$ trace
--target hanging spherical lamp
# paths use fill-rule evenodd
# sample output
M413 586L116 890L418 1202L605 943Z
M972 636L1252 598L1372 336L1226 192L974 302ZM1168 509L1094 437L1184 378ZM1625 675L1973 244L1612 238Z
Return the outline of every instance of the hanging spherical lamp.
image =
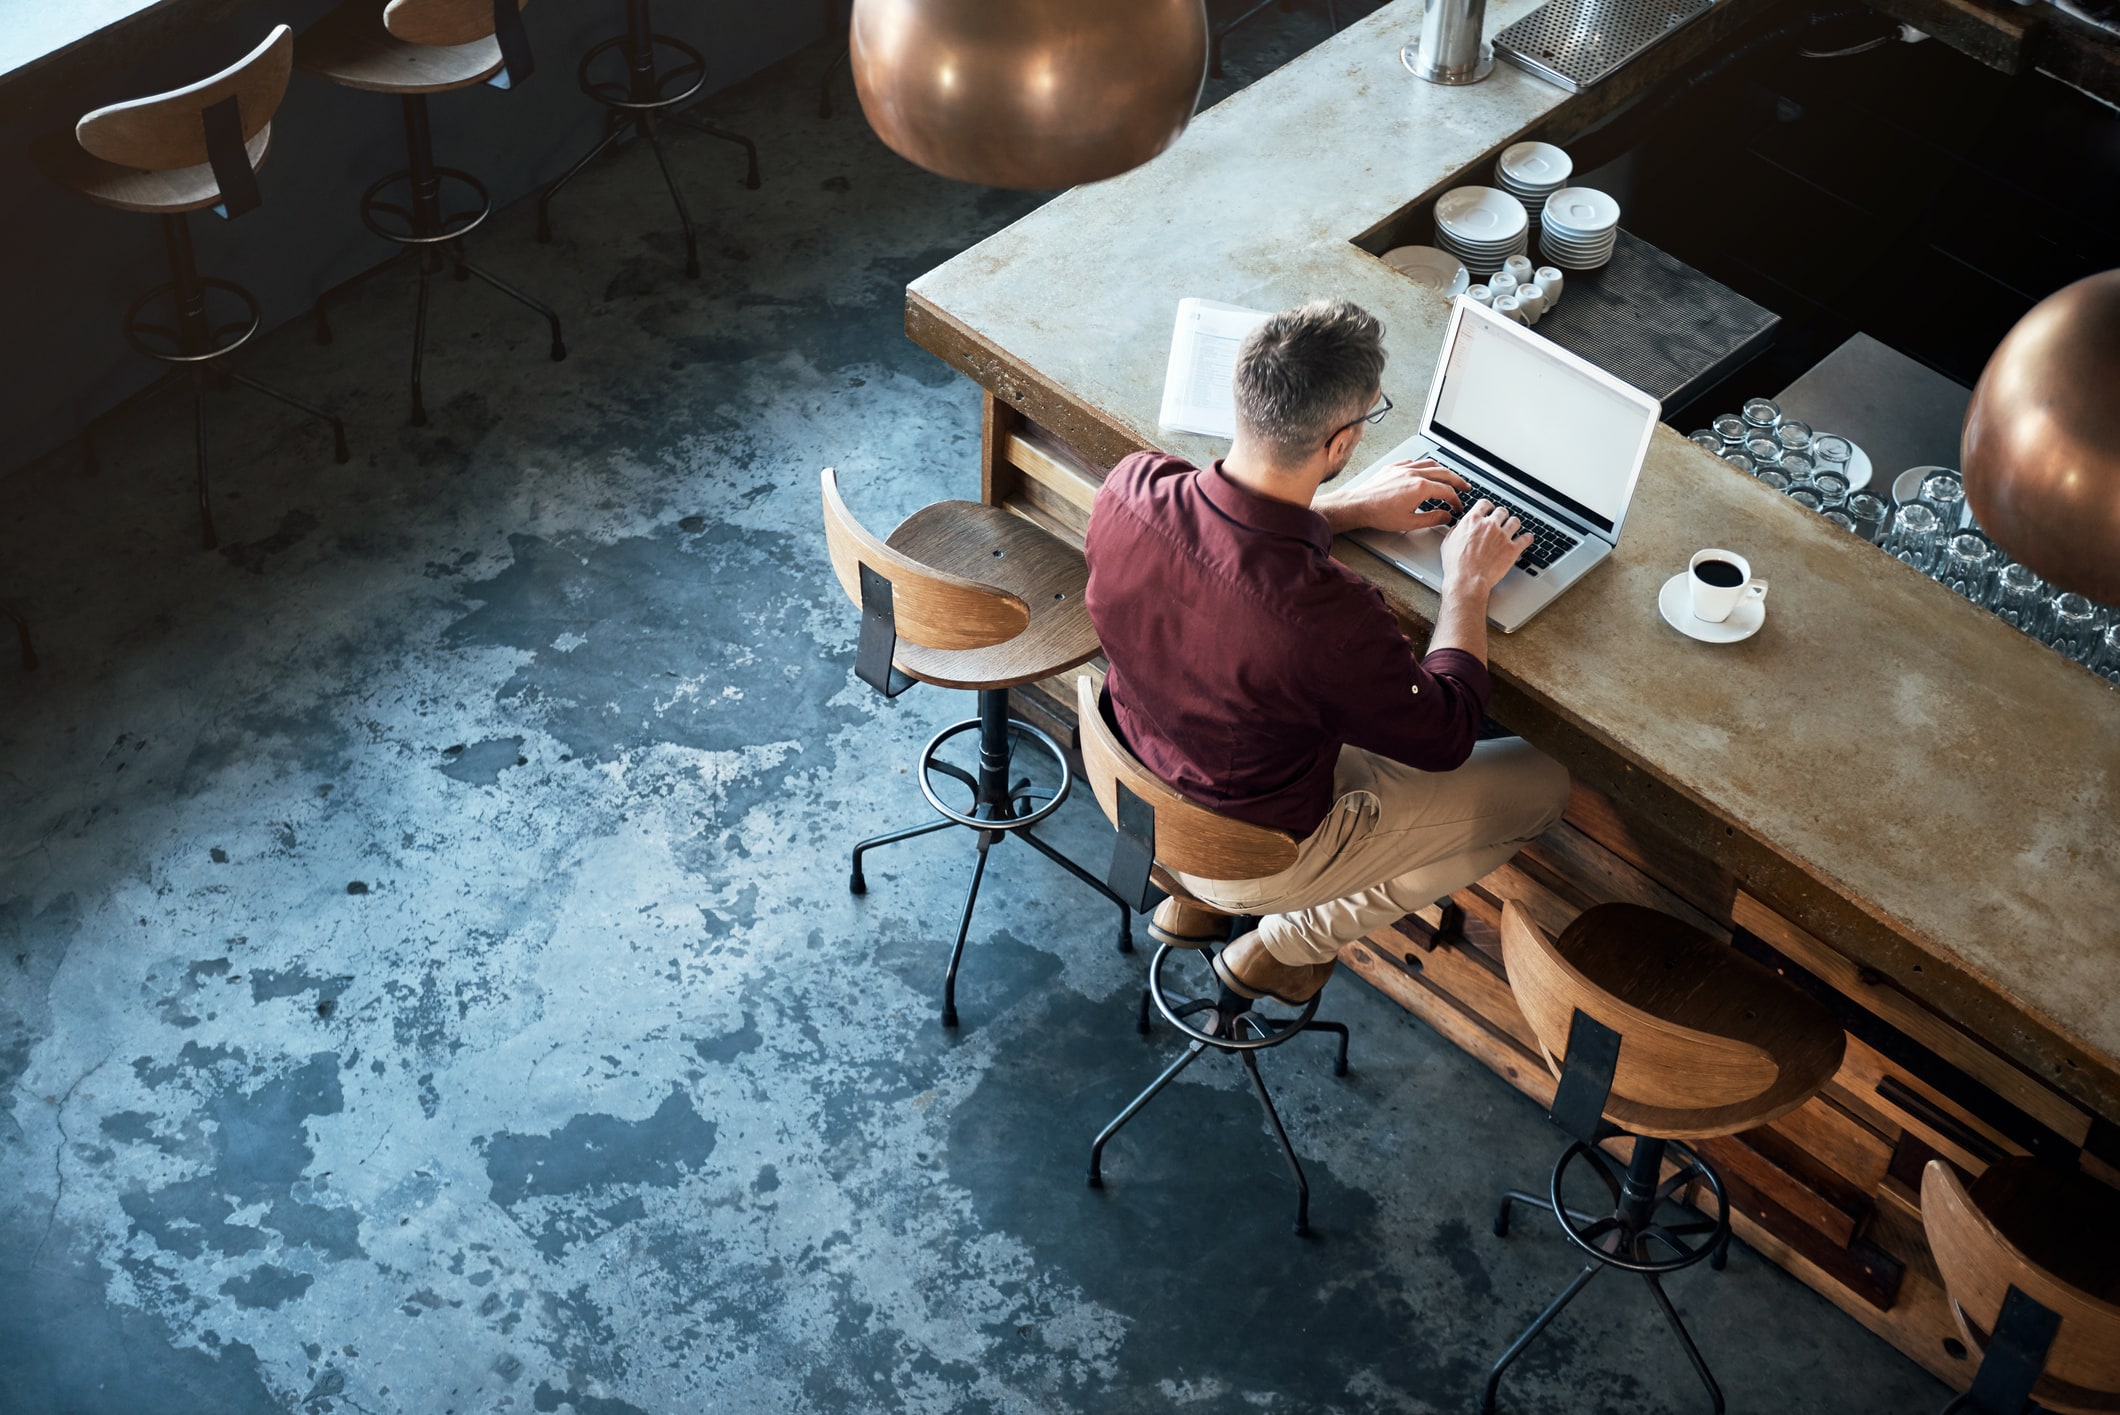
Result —
M1981 526L2001 548L2055 585L2106 604L2120 604L2120 269L2078 280L2036 305L2005 337L1987 363L1972 396L1962 433L1961 464L1967 497Z
M875 131L894 151L926 169L960 181L1019 189L1056 189L1115 176L1154 158L1179 136L1194 111L1204 78L1208 36L1204 0L854 0L849 39L852 71L862 108Z

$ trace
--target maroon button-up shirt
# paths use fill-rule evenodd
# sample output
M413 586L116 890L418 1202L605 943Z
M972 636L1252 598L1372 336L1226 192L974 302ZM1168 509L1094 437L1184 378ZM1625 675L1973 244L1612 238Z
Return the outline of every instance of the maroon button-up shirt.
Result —
M1107 684L1119 732L1146 767L1189 799L1240 820L1308 837L1332 808L1335 763L1348 743L1427 771L1451 770L1469 757L1492 687L1479 659L1453 648L1418 657L1377 589L1329 557L1331 535L1324 517L1310 509L1256 495L1223 475L1219 462L1205 472L1176 457L1143 451L1120 461L1098 491L1085 547L1089 570L1086 604L1111 666Z

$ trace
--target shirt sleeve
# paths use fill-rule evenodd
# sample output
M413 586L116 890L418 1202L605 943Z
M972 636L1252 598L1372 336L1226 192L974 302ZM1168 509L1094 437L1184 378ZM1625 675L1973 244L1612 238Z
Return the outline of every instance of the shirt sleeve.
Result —
M1334 645L1317 668L1329 686L1321 704L1325 728L1343 741L1424 771L1449 771L1463 764L1470 757L1492 689L1490 673L1478 658L1462 650L1446 647L1419 658L1378 596L1374 615L1365 616L1361 631Z

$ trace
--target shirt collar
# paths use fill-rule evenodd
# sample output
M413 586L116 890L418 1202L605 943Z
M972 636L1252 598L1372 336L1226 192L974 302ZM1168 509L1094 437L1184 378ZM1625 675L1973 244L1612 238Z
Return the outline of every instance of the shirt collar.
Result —
M1211 504L1238 523L1259 531L1289 536L1306 542L1321 554L1329 554L1332 538L1328 524L1322 515L1310 508L1259 495L1232 480L1224 473L1222 460L1218 459L1197 479L1202 494Z

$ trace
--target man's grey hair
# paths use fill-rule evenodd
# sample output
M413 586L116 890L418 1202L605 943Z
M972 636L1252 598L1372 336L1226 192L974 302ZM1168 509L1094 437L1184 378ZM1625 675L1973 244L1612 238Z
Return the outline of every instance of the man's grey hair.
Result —
M1236 409L1241 428L1288 460L1300 460L1321 448L1339 428L1364 414L1379 389L1386 358L1382 323L1367 311L1348 301L1320 299L1273 315L1253 331L1240 346L1233 377Z

